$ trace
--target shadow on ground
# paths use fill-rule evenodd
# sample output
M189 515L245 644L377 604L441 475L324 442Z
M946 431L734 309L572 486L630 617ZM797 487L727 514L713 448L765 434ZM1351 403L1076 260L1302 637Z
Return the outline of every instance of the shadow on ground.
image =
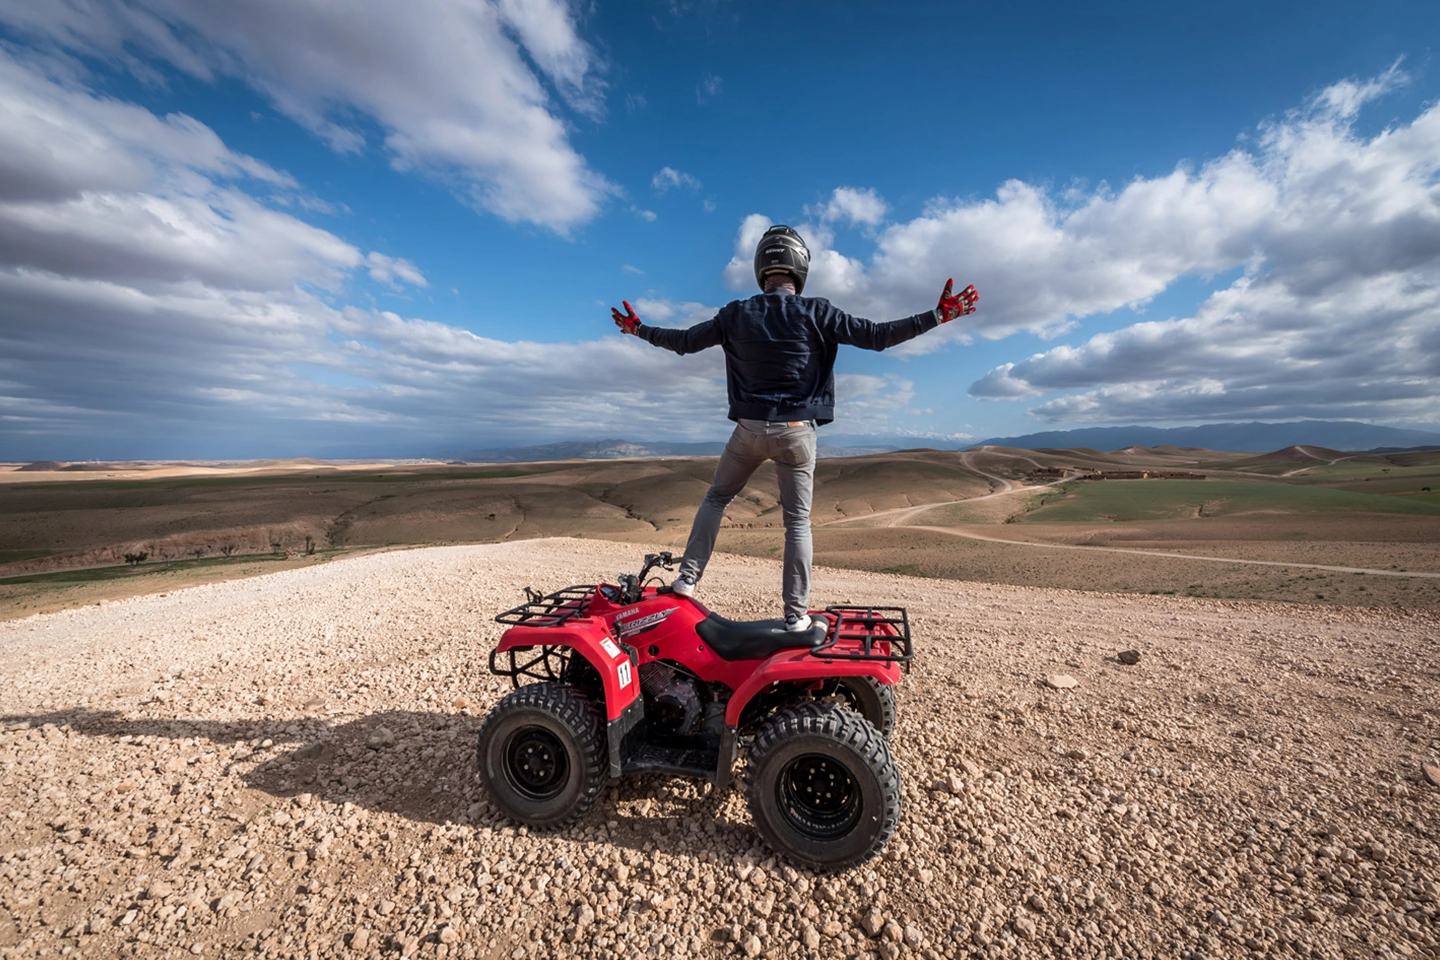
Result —
M491 806L476 776L474 750L483 718L460 713L391 710L337 724L318 718L219 721L155 717L81 708L41 714L0 716L5 727L25 723L34 728L69 726L74 734L134 745L136 738L160 738L173 744L155 747L154 765L173 795L181 793L184 767L167 767L177 756L186 761L207 751L196 746L176 749L184 741L205 740L222 752L214 778L233 772L246 786L280 799L307 794L335 804L350 803L374 813L390 813L419 824L467 823L478 827L501 828L514 825ZM556 834L571 840L609 844L639 850L662 841L696 841L701 845L745 846L755 838L739 793L733 789L717 795L700 782L647 774L613 781L594 810L578 823ZM607 829L597 837L592 828L603 824Z

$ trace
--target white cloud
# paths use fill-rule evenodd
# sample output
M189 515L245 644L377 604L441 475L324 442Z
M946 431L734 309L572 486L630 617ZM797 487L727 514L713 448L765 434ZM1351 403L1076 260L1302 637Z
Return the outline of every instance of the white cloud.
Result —
M692 190L698 190L701 186L700 180L688 174L665 166L653 176L651 185L654 190L663 193L673 188L682 187Z
M1309 108L1263 128L1257 154L1235 153L1195 174L1176 173L1169 204L1131 203L1163 188L1155 181L1138 181L1112 201L1092 202L1084 212L1093 220L1155 227L1133 230L1134 243L1151 246L1150 262L1173 261L1169 274L1211 273L1244 265L1246 275L1208 298L1192 317L1134 325L995 368L971 387L972 396L996 399L1060 393L1031 412L1054 422L1311 417L1433 422L1440 372L1440 105L1366 140L1350 127L1361 104L1399 83L1393 70L1376 81L1342 83L1317 95ZM1171 233L1169 215L1178 210L1187 234Z
M181 113L162 118L133 105L84 93L71 86L54 81L0 54L0 130L6 131L5 149L0 152L0 200L26 202L78 199L83 190L124 190L146 185L163 175L183 180L187 175L253 179L280 189L294 189L294 179L256 159L230 151L208 127Z
M1316 107L1329 112L1339 119L1346 120L1354 118L1365 104L1408 83L1410 78L1400 69L1400 62L1396 61L1383 75L1364 81L1348 80L1340 81L1323 90L1316 99Z
M507 342L479 337L449 325L350 307L334 324L335 335L347 338L329 362L350 375L381 386L340 396L368 413L441 438L455 435L552 438L568 424L601 421L636 429L664 429L668 434L688 420L696 436L710 436L725 415L723 359L718 350L682 358L616 332L601 333L598 340L576 343ZM604 371L603 376L589 376L581 371ZM575 371L577 375L557 376L556 371Z
M846 187L841 187L834 190L831 197L825 204L813 209L807 209L808 214L824 222L842 221L854 225L876 227L882 222L889 207L872 187L862 190Z
M183 0L57 0L43 4L8 4L0 8L0 22L69 50L111 58L146 76L146 63L131 51L161 58L203 81L222 75L239 77L270 97L277 108L342 152L364 149L365 134L350 121L357 117L374 122L383 131L384 145L398 168L426 170L458 183L468 201L507 220L535 222L563 234L594 217L613 187L571 147L564 121L555 110L542 77L581 115L599 116L604 91L597 54L580 38L570 7L561 0L418 0L401 6L374 0L339 5L317 0L256 0L244 4L188 3Z
M520 443L559 438L571 425L603 419L621 428L711 437L724 430L723 358L718 351L684 359L622 336L598 320L594 340L578 343L502 342L432 321L344 305L354 283L427 285L421 270L407 259L359 249L244 192L301 191L288 176L226 147L212 131L187 117L162 118L46 78L0 54L0 142L24 147L2 152L6 175L0 182L0 448L40 458L175 456L323 452L329 448L434 452L459 438ZM677 322L698 319L707 307L642 301Z
M275 287L300 280L332 289L362 261L361 252L339 238L262 204L241 187L288 191L296 187L292 178L250 157L229 150L209 128L184 115L159 118L145 110L62 85L0 56L0 141L14 146L0 154L0 265L73 277L113 281L148 290L184 282L227 288Z
M278 303L274 295L194 289L154 295L105 283L30 275L0 270L0 379L13 385L0 391L0 432L8 449L65 443L68 436L85 437L84 452L108 431L124 438L133 457L135 445L175 436L223 438L231 454L245 444L258 455L284 441L299 445L343 441L378 451L400 448L432 453L463 436L486 442L525 442L560 438L569 424L603 422L634 431L686 432L703 439L723 429L725 402L722 358L717 350L684 359L613 332L584 343L507 342L483 338L444 324L353 307L336 310L299 291ZM23 322L39 307L50 319L43 326Z
M420 287L428 287L428 283L421 272L410 262L402 258L392 258L376 252L372 252L367 255L365 262L371 279L391 287L398 287L400 282Z
M594 52L578 35L571 8L562 0L497 0L501 20L517 34L525 50L558 87L568 101L587 114L598 117L603 114L603 104L600 98L604 86L594 76L596 61Z
M1320 292L1291 290L1283 277L1244 280L1212 296L1192 318L1142 324L1093 337L1079 347L1060 347L993 370L971 388L972 395L991 398L1036 396L1062 392L1032 412L1052 421L1189 420L1296 417L1433 422L1436 395L1440 390L1440 271L1431 270L1427 284L1417 284L1415 273L1398 271L1382 277L1354 277Z
M873 433L892 426L894 416L906 411L915 398L914 381L891 374L878 375L849 374L836 374L836 420Z
M631 301L638 315L648 324L678 327L689 327L714 317L719 308L696 302L642 297Z

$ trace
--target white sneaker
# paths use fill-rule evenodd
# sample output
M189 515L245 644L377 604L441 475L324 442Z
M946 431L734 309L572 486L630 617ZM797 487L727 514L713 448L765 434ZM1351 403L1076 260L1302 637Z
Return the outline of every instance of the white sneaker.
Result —
M792 613L785 616L785 628L786 632L802 632L808 630L813 622L809 615L797 615Z
M695 579L689 574L681 574L673 583L671 588L673 593L680 596L688 598L693 596L697 583Z

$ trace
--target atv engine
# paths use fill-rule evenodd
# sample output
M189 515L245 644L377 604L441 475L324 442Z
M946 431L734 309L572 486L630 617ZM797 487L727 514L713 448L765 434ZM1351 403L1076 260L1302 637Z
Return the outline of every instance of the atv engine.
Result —
M664 662L652 661L641 666L639 672L641 685L646 701L646 713L651 722L673 733L685 736L696 734L701 731L702 707L697 679L692 675Z

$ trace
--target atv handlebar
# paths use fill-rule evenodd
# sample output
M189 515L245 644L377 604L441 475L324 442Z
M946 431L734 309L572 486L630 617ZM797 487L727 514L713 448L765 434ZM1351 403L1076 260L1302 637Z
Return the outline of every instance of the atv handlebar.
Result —
M668 571L674 568L676 561L671 552L663 551L658 553L645 555L641 572L638 579L643 585L648 574L654 567L658 566Z
M658 566L666 570L674 569L676 561L671 552L663 551L659 553L645 555L641 570L638 575L621 574L617 577L620 588L620 603L634 603L639 601L651 570Z

